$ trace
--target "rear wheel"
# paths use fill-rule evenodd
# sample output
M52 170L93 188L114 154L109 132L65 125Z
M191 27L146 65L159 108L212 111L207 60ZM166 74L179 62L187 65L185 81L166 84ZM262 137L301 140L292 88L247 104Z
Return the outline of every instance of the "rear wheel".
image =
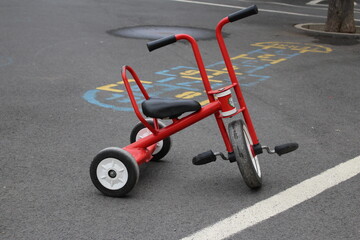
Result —
M172 138L168 137L156 143L156 148L153 154L153 158L150 160L155 161L162 159L170 150L171 148L171 139ZM145 127L143 123L139 122L133 129L130 135L130 142L132 143L148 136L152 134L152 133L149 129ZM160 129L165 127L166 125L162 122L158 120L159 127ZM147 122L153 126L154 126L153 120L151 119L146 119Z
M93 183L97 189L105 195L113 197L122 197L131 191L137 182L139 177L139 168L137 163L130 153L120 148L111 147L104 149L97 154L94 158L91 164L90 169L90 176Z
M247 186L253 189L260 188L262 184L262 179L260 167L259 162L257 156L254 156L252 152L252 147L253 143L245 123L241 120L237 120L230 123L228 127L230 139L233 147L236 160L242 176Z

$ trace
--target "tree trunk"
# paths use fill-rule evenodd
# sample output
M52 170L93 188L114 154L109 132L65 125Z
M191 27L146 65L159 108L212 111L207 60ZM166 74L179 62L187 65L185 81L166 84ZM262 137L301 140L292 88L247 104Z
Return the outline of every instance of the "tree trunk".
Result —
M326 23L325 27L325 31L330 32L353 33L357 32L356 31L355 23L354 18L354 0L329 0L328 14Z

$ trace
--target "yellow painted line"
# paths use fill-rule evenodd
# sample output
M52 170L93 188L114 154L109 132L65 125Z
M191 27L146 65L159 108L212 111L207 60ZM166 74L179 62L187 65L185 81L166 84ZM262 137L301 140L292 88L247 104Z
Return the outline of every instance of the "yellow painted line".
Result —
M201 101L200 104L201 105L203 106L209 103L209 100L203 100L205 101Z
M114 92L119 93L124 92L124 90L113 88L119 86L119 84L107 84L109 85L105 85L97 88L95 89L106 91Z

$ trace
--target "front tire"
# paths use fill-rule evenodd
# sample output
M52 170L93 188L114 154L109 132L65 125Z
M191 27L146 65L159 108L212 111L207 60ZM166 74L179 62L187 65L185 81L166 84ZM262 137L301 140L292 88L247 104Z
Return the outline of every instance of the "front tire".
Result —
M120 148L111 147L102 150L95 156L91 164L90 169L90 176L93 183L97 189L105 195L113 197L122 197L131 191L137 182L139 178L139 168L137 163L131 154L124 150Z
M251 149L253 144L252 140L245 123L241 120L237 120L230 123L228 127L230 139L232 144L236 160L237 163L242 176L247 186L253 189L260 188L262 185L262 179L260 167L259 162L257 156L253 156Z

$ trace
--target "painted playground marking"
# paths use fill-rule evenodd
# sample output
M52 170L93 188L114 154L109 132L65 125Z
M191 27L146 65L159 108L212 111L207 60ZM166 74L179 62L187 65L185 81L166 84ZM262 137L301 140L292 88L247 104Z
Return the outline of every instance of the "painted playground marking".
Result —
M335 186L359 174L360 172L360 155L354 158L325 171L318 175L304 181L278 194L257 203L252 206L242 210L237 213L191 235L180 240L207 240L214 239L218 240L227 238L244 230L281 213L316 196L330 188Z
M272 77L261 74L261 71L267 68L283 62L305 53L330 53L333 49L323 46L314 44L287 42L258 42L250 45L257 48L249 52L237 55L231 58L237 77L240 82L242 87L252 87L265 81ZM144 87L148 90L151 97L172 97L186 99L194 99L198 101L203 105L207 104L206 96L199 70L195 67L189 66L176 66L172 68L154 72L159 77L156 81L142 80ZM102 107L118 111L133 111L121 78L120 81L97 87L95 89L89 90L82 97L90 103ZM229 77L223 60L209 65L205 67L213 89L217 89L230 84ZM136 86L133 89L136 101L140 102L144 99L140 90Z

